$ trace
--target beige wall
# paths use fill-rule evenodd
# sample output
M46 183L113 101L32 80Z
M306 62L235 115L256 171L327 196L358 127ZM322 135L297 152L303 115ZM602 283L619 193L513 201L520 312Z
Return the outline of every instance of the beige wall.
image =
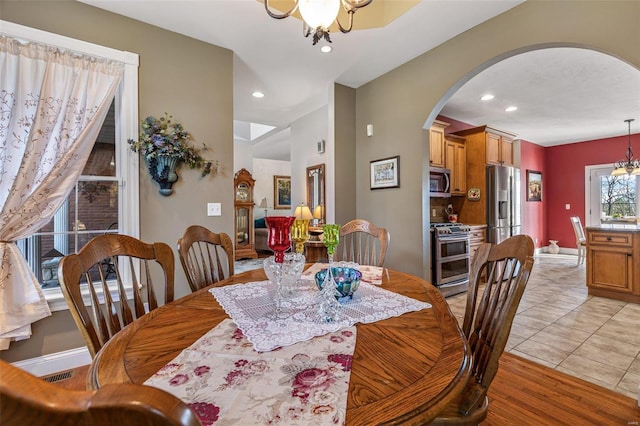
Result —
M204 156L220 160L219 175L202 178L199 171L183 166L179 172L180 179L175 183L173 196L163 197L158 192L159 186L152 181L142 161L140 175L140 208L141 238L146 241L164 241L173 247L187 225L198 224L233 235L233 98L232 55L231 51L73 1L0 1L1 19L117 49L134 52L140 55L139 82L139 118L169 112L191 132L198 144L203 143L211 149ZM60 312L35 324L33 337L25 341L13 343L9 350L0 353L3 360L14 361L83 346L82 340L67 312ZM176 257L176 298L190 292ZM206 217L206 201L222 203L222 217Z
M342 224L356 218L356 167L356 156L355 99L355 90L342 85L335 84L335 106L334 110L335 134L335 179L336 183L335 200L335 223ZM366 212L362 212L359 218L368 219ZM377 224L381 227L385 224Z
M428 229L422 225L429 222L427 187L423 185L424 173L428 165L428 149L421 136L421 129L431 124L442 106L455 90L479 71L509 56L536 48L567 46L591 48L610 54L640 68L640 1L528 1L521 5L445 43L358 89L356 95L356 129L364 129L367 123L374 124L374 136L368 139L364 132L356 132L357 215L369 217L374 223L384 223L390 232L392 240L385 266L407 272L427 276ZM401 188L369 191L369 161L399 154Z

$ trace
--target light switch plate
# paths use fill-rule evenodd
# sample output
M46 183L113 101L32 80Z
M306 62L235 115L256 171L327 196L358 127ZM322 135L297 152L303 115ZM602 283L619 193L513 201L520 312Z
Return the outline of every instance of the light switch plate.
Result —
M570 204L565 204L565 208L566 210L570 210Z
M207 215L210 216L221 216L221 203L208 203L207 206Z

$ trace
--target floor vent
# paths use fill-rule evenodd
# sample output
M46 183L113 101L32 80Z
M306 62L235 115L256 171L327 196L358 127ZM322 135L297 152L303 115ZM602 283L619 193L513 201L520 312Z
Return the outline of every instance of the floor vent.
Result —
M67 371L61 372L41 377L41 379L46 381L50 383L54 383L57 382L71 378L74 374L74 370L69 370Z

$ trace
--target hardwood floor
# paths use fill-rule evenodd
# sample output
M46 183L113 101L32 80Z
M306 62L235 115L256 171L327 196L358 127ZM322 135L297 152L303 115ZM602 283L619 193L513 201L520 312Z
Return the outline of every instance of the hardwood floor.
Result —
M488 426L500 426L515 425L519 426L562 425L582 426L591 425L605 426L610 425L638 425L640 420L640 410L636 400L583 380L568 375L505 352L500 359L500 367L489 392L490 403L487 420L481 424ZM74 377L55 383L68 389L83 390L87 366L79 368Z

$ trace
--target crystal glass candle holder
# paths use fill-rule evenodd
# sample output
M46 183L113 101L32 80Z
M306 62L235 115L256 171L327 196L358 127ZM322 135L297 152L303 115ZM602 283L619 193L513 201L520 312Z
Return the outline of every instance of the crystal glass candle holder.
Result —
M289 297L295 294L296 285L300 278L304 268L305 262L305 256L297 253L285 253L283 263L280 265L276 264L274 256L270 256L264 260L263 265L264 270L270 282L276 284L276 272L279 267L281 270L281 293L283 297Z

